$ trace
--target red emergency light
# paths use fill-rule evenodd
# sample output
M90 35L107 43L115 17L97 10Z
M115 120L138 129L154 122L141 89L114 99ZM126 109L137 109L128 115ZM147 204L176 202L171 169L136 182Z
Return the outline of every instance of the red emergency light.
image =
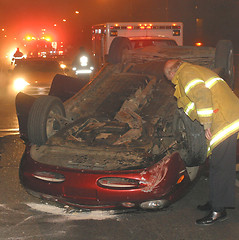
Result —
M203 45L202 42L197 42L194 44L198 47L202 46Z

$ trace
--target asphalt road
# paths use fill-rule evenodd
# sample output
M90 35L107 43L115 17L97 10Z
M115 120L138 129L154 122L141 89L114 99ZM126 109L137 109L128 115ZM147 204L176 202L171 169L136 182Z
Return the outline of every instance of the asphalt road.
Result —
M9 136L0 137L0 240L6 239L17 240L48 240L61 239L100 240L136 240L197 240L232 240L239 239L239 234L238 230L239 222L239 188L236 189L236 209L232 209L228 210L228 220L204 227L195 225L195 220L204 216L204 214L196 210L196 206L207 201L208 191L208 181L206 176L202 176L188 194L165 210L161 211L132 211L126 212L104 211L78 211L70 209L66 206L60 207L56 205L46 203L28 194L19 182L18 173L19 164L24 148L24 143L20 140L18 135L11 135ZM237 73L236 92L239 91L239 82ZM10 101L7 106L11 109Z
M11 66L6 64L3 60L4 59L0 59L0 117L1 115L0 122L0 137L11 134L15 134L18 133L18 124L15 109L15 99L16 93L13 89L13 82L10 81L8 70L9 70Z
M20 184L18 177L18 168L21 155L24 150L24 143L16 136L7 136L0 139L1 158L0 163L0 239L32 239L51 240L55 239L108 240L136 239L169 240L216 240L220 239L233 240L238 239L239 211L239 189L236 189L236 201L237 209L228 210L229 219L211 226L203 227L195 225L195 219L202 217L204 214L195 209L197 205L206 201L208 192L208 181L206 176L202 176L197 183L186 196L163 211L143 212L145 211L126 212L104 211L74 211L66 207L61 207L44 202L28 194Z

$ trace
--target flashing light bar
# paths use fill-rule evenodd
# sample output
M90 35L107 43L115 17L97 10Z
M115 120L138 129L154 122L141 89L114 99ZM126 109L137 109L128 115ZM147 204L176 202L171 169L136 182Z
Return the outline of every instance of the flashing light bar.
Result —
M114 37L118 35L118 30L159 30L157 29L164 30L173 30L173 36L179 36L181 35L180 31L181 29L181 25L177 25L176 23L172 23L168 25L154 25L150 23L151 24L146 23L148 24L139 24L134 26L132 25L124 25L120 26L119 24L115 24L111 26L109 26L110 30L110 36L114 36ZM92 33L95 34L99 34L106 33L106 26L103 27L99 26L92 26Z
M147 24L143 25L141 24L137 26L128 25L130 26L120 26L118 25L110 26L110 29L115 30L119 29L123 30L121 29L134 30L132 29L136 30L141 29L141 30L148 29L173 29L173 30L177 29L181 29L181 26L179 25L174 24L170 25L152 25L154 24L145 25ZM97 32L96 30L98 29L95 29L96 33ZM99 32L99 29L98 30Z

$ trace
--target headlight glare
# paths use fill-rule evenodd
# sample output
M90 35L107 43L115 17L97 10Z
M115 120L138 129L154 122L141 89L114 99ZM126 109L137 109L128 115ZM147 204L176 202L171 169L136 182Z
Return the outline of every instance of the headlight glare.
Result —
M22 78L17 78L14 82L14 90L18 92L22 91L26 86L31 85Z
M60 64L60 67L63 69L67 68L66 67L66 65L64 64Z

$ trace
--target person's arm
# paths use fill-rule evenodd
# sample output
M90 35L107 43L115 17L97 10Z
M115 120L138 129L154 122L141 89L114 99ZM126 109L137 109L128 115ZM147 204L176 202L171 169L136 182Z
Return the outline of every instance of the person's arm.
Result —
M193 69L192 70L188 70L188 71L181 75L180 83L181 83L187 96L195 105L195 106L197 113L199 122L203 125L205 130L211 128L213 111L212 98L210 89L205 86L205 83L201 77L201 74Z

